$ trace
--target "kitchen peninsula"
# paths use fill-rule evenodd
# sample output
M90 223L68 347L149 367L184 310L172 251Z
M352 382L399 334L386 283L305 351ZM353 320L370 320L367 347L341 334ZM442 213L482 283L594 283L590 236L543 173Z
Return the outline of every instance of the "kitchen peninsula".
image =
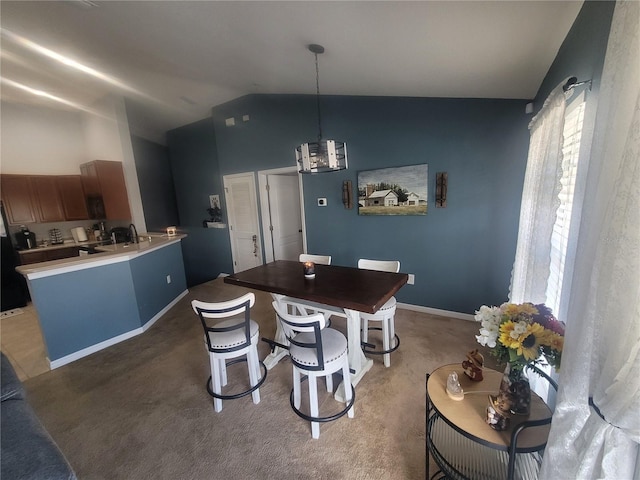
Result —
M95 248L103 253L20 266L16 270L26 278L33 303L37 311L51 369L56 368L144 332L187 293L181 245L181 240L185 235L166 236L152 234L139 243L110 245Z

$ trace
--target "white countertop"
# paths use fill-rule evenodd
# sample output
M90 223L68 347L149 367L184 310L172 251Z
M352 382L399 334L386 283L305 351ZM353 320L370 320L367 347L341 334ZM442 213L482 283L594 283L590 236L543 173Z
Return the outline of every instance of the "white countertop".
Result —
M165 234L146 234L151 240L144 240L137 244L127 244L123 243L96 247L101 253L25 265L17 266L15 270L29 279L35 279L84 269L97 267L129 260L138 256L143 255L178 242L187 235L179 234L169 237ZM29 251L35 251L43 249L33 249Z
M98 241L93 241L79 242L77 243L72 240L61 244L50 244L46 246L39 246L35 248L30 249L16 250L21 255L42 251L58 250L59 249L77 247L88 246L92 246L97 245L104 242Z

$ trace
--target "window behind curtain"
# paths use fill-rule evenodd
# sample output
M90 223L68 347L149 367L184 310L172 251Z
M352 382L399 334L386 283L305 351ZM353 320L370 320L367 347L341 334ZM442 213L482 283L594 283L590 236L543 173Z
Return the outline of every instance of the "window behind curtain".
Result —
M583 91L567 105L563 135L563 151L561 189L559 194L560 204L557 211L557 215L552 234L551 243L551 256L550 273L546 293L546 304L557 315L559 311L568 241L570 224L578 166L578 162L585 106L585 95Z

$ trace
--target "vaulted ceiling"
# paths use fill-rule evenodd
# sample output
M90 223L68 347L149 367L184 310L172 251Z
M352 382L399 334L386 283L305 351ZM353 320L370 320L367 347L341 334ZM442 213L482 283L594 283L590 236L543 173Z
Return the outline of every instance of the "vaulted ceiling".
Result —
M112 92L128 98L128 113L133 132L158 141L167 130L209 116L212 107L246 94L261 93L313 94L316 88L314 55L307 50L307 44L316 43L325 46L325 53L319 56L321 94L348 95L533 99L583 1L114 1L1 1L0 6L2 33L1 51L2 101L45 105L55 108L81 108ZM55 96L58 100L37 93L41 92Z

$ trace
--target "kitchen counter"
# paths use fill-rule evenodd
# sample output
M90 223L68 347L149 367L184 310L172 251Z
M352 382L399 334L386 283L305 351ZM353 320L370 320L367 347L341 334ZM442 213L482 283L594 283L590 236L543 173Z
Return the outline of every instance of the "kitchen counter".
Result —
M95 246L95 250L102 253L82 256L77 256L55 260L18 266L16 270L28 279L39 278L103 265L129 260L138 255L148 253L171 244L178 242L187 235L177 235L169 237L165 234L146 234L144 238L151 238L136 244L123 243L112 245ZM80 244L55 245L59 248L92 244L95 245L100 242L84 242ZM35 249L21 251L27 253L49 249L54 247L43 247Z
M149 328L183 297L188 293L184 268L181 241L186 235L167 236L158 234L152 235L149 242L147 233L146 240L138 244L120 244L97 247L105 251L99 253L19 266L15 269L26 277L33 304L36 309L51 368L56 368L142 333Z
M89 247L99 245L105 242L103 241L93 241L79 242L77 243L72 240L61 244L49 244L46 246L39 246L35 248L18 250L16 251L21 255L43 251L50 251L62 249L72 247L82 247L84 246Z

